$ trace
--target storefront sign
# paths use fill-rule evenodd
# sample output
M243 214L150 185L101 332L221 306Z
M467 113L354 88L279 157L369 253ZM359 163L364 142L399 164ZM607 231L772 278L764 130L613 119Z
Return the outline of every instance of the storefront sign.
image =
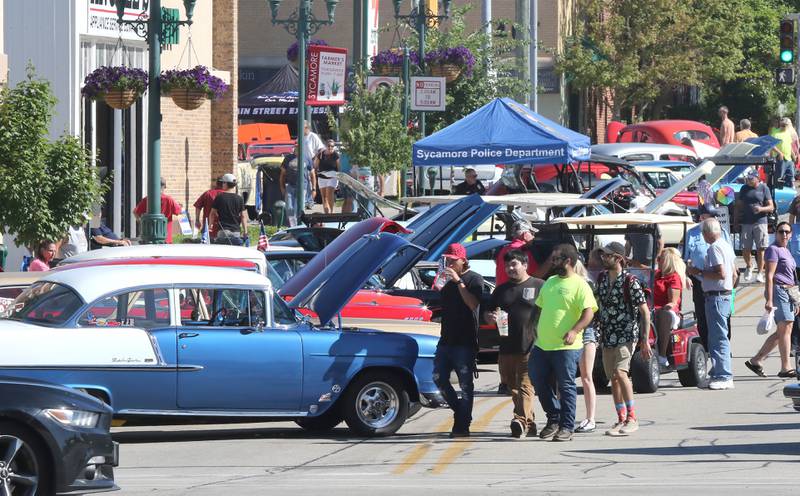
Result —
M346 68L347 49L317 45L313 45L309 47L307 87L307 105L341 105L345 104L344 92Z
M117 1L125 1L125 11L124 20L147 20L150 0L87 0L87 25L85 34L90 35L110 37L116 37L120 36L124 39L141 41L141 38L134 33L130 25L123 25L121 32L117 21L117 14L116 5Z
M445 105L446 85L444 77L412 77L410 85L412 94L411 97L411 110L422 111L445 111Z

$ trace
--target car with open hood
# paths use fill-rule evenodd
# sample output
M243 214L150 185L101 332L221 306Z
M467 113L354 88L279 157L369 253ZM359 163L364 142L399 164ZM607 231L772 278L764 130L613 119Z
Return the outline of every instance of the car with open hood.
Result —
M291 306L310 308L320 319L322 326L301 318L273 290L268 279L259 274L232 268L173 266L108 266L86 267L49 273L20 295L0 323L0 375L46 380L86 391L110 405L116 418L126 421L148 422L154 419L190 422L200 419L231 420L245 418L292 419L307 429L329 429L344 420L355 433L366 436L389 435L397 431L417 405L438 406L442 400L432 376L436 337L337 326L333 322L343 307L380 265L403 251L424 251L395 234L384 233L361 237L292 299Z

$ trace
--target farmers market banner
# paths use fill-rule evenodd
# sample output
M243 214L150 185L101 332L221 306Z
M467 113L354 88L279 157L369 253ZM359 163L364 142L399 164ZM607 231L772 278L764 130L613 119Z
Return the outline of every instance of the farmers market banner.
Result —
M310 45L307 66L308 70L307 83L307 105L343 105L345 102L344 89L346 73L346 63L347 49L318 45Z

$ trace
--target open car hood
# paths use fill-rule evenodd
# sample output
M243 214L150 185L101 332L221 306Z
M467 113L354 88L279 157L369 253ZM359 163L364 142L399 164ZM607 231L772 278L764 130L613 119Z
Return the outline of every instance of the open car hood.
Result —
M686 190L693 184L699 180L701 176L709 175L716 165L713 162L706 160L670 187L657 196L654 200L647 204L644 208L644 213L660 213L662 208L676 196L677 194Z
M302 290L321 272L331 263L335 260L349 247L360 238L365 235L383 232L394 233L409 233L409 231L393 221L382 217L374 217L358 222L343 232L326 246L280 288L281 296L295 296Z
M293 308L306 308L316 313L323 325L331 321L374 273L383 264L396 255L409 254L417 259L425 252L424 248L413 245L399 235L384 233L365 235L351 244L336 259L332 260L296 294L289 304ZM320 258L321 253L314 258Z
M426 250L423 260L430 261L437 261L449 244L461 242L497 211L501 205L486 204L479 195L473 194L447 204L436 205L415 219L408 227L412 232L404 237L407 241ZM391 286L417 261L411 259L411 254L400 254L381 267L381 275L387 288Z

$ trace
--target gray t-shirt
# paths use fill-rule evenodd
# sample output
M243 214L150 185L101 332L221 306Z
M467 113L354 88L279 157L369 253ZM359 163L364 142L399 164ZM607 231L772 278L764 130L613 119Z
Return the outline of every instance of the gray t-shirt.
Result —
M752 209L757 206L766 206L769 201L771 201L771 196L768 187L762 182L754 188L746 184L742 187L739 193L739 197L742 205L741 216L741 224L767 224L767 213L760 213L756 214Z
M625 239L630 244L631 250L631 256L630 258L643 265L648 266L652 265L654 246L654 241L661 240L661 233L660 228L656 225L654 235L650 233L630 233L625 235ZM639 225L637 227L648 227Z
M721 237L709 246L707 252L705 260L704 270L709 270L715 266L722 265L724 269L725 275L725 279L711 279L707 277L702 277L702 288L704 292L713 291L728 291L733 289L733 276L735 269L735 254L732 246Z

